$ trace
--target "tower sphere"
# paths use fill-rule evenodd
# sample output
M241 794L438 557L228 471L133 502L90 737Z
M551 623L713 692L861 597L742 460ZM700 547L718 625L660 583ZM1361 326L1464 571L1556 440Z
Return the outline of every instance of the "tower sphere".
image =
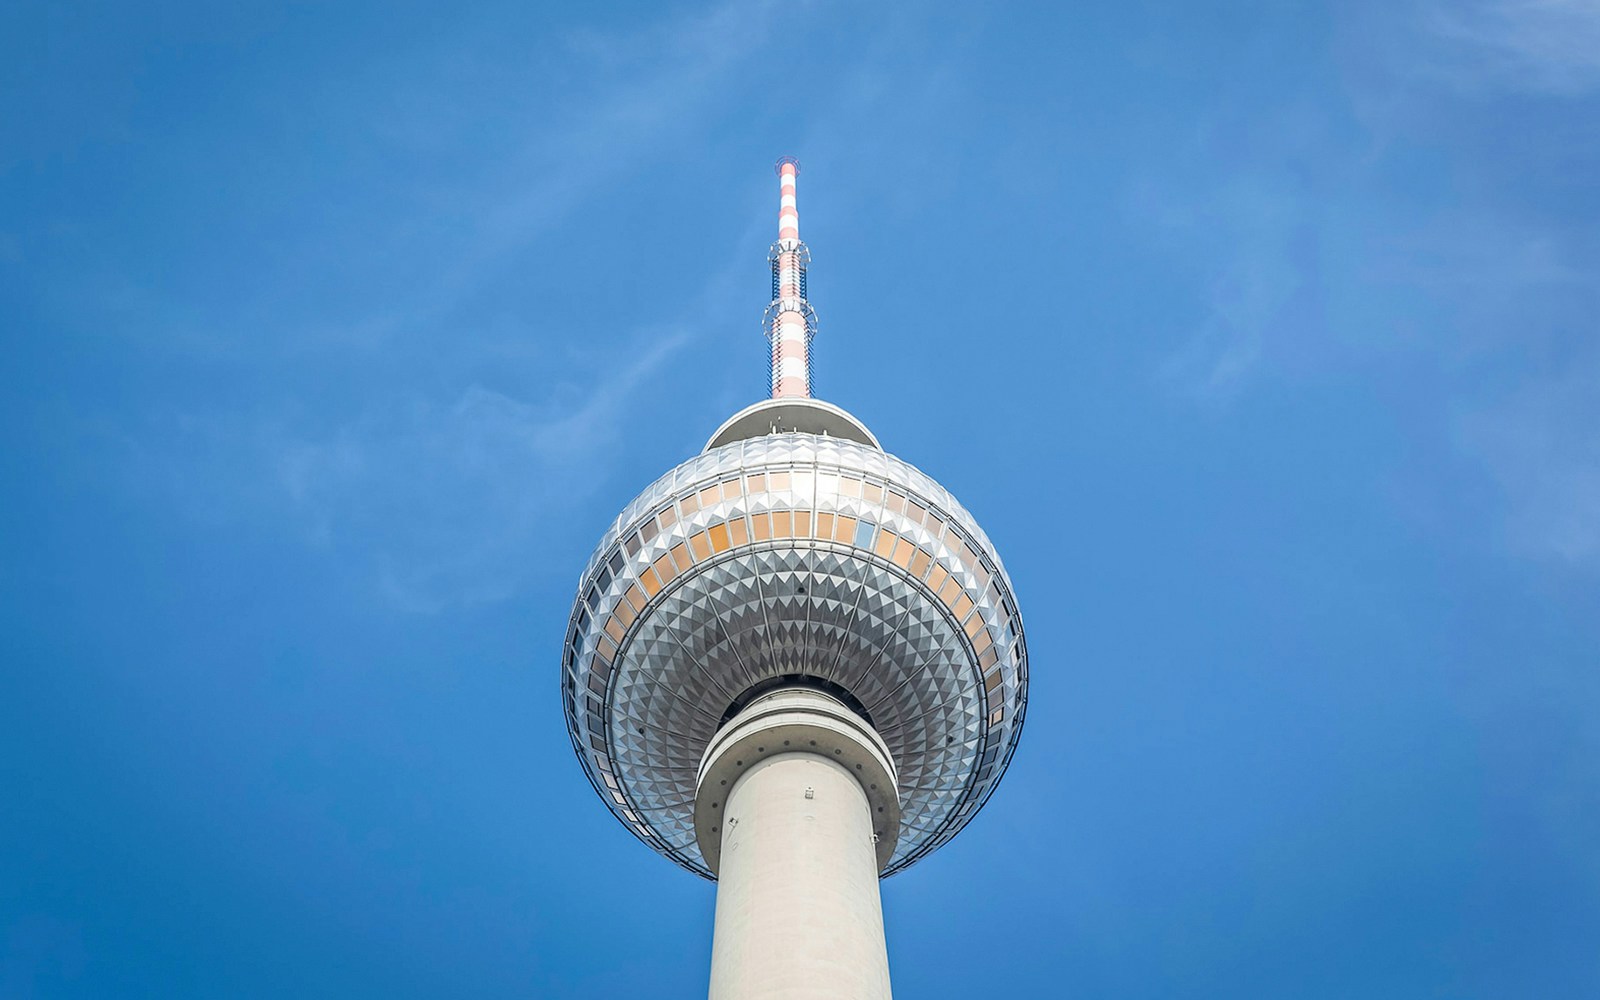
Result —
M961 830L994 790L1017 744L1026 706L1027 652L1012 588L998 555L971 515L931 477L882 449L863 424L839 408L808 397L789 396L759 402L726 422L699 455L679 465L640 493L606 531L581 577L566 637L562 689L567 724L576 754L601 798L637 837L690 871L715 878L716 866L700 849L708 831L696 829L697 784L703 758L720 729L754 701L775 690L810 687L843 704L880 736L898 779L899 821L879 846L880 875L894 874L924 857Z

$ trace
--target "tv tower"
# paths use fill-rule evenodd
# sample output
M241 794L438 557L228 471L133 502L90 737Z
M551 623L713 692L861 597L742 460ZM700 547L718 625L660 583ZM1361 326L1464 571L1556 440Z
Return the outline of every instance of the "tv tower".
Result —
M866 426L841 408L812 397L811 343L818 327L805 287L809 252L799 236L795 160L781 159L779 234L771 248L772 298L762 327L770 345L770 396L727 419L701 451L642 491L606 531L581 577L563 651L562 694L572 745L596 791L628 830L675 863L717 883L710 1000L891 997L878 881L924 858L961 831L992 793L1016 747L1026 708L1027 649L1011 585L996 552L971 515L931 477L884 450ZM958 402L929 394L929 416L936 419Z

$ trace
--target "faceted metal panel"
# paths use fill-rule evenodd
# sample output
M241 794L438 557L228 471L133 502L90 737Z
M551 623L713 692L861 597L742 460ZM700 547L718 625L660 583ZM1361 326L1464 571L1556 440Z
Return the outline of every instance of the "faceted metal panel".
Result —
M895 758L904 813L899 841L884 875L906 868L957 833L991 794L1018 740L1026 702L1027 660L1021 622L1003 566L972 517L937 483L907 463L866 445L798 432L751 438L707 451L674 469L640 494L607 531L581 578L564 654L563 694L570 734L587 774L610 808L636 835L681 865L709 878L692 826L696 766L730 704L763 680L800 673L838 684L859 700Z

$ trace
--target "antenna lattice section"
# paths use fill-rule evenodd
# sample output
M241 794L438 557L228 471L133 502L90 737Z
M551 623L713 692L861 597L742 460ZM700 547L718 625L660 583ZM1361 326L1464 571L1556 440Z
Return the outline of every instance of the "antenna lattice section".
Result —
M785 353L783 347L786 332L792 343L798 324L803 330L803 396L813 396L812 341L816 333L818 324L816 313L807 300L807 271L810 261L809 251L804 242L797 240L780 240L773 243L769 251L772 299L763 316L763 333L769 343L769 388L774 396L778 396L785 376L792 378L795 373L784 366Z

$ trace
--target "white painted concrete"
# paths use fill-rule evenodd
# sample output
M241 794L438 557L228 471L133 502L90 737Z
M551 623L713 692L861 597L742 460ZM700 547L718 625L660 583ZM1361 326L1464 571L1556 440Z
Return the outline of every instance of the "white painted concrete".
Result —
M726 787L705 776L727 772L704 768L700 797L717 803L720 853L709 1000L889 1000L891 993L878 878L880 864L873 827L883 825L859 771L828 748L792 738L793 728L789 748L778 744L747 764ZM815 699L818 723L834 723L841 709L865 729L868 742L879 742L864 722L827 696L806 692L800 701ZM763 711L758 701L724 728L748 732L750 719ZM792 727L797 691L776 696L787 705L782 715ZM838 732L835 723L816 732Z
M786 753L761 761L738 778L726 803L713 944L710 1000L888 1000L891 994L876 861L867 797L854 776L837 763L808 753Z

